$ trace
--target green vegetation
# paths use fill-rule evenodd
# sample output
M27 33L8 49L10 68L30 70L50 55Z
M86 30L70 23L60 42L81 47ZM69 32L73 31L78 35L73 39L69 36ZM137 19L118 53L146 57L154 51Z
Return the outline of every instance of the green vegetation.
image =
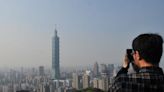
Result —
M89 88L78 90L74 91L77 92L105 92L102 90L97 88L93 88L89 87Z

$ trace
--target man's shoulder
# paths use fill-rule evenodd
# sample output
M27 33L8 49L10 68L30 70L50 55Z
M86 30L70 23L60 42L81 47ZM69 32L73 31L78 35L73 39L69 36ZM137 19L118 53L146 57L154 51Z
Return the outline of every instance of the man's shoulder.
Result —
M164 92L164 76L162 75L153 74L147 73L134 73L130 74L122 74L116 77L113 84L111 85L110 90L112 92L116 92L114 91L121 92L149 92L153 90L154 90L153 92L160 92Z
M120 82L140 82L143 81L141 82L150 81L163 82L164 84L164 75L155 74L151 73L132 73L130 74L122 74L116 77L115 76L115 81Z
M125 74L121 74L118 76L116 77L122 77L125 78L123 77L130 78L146 78L151 76L152 77L164 77L164 75L152 73L144 72L140 72L142 73L135 73Z

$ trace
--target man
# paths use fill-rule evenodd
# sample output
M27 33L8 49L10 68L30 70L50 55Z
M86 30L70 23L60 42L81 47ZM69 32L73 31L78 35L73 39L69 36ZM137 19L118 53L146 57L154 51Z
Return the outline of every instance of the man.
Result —
M109 89L109 92L164 92L164 77L163 70L159 67L159 63L162 55L163 49L163 40L161 36L157 34L141 34L133 40L132 46L133 50L132 57L133 55L133 61L131 62L133 67L136 72L136 73L129 74L128 71L129 66L130 62L128 57L126 54L123 64L122 69L120 70L115 78L114 82Z

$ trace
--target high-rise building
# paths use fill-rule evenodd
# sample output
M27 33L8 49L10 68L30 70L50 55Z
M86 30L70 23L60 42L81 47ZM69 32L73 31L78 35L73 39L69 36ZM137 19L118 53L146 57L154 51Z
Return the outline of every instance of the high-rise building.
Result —
M86 74L84 74L82 80L83 78L83 87L84 89L90 87L90 76Z
M97 77L99 73L99 69L98 64L96 61L93 68L93 76L96 77Z
M114 64L108 64L108 73L109 77L113 77L114 69Z
M44 90L45 88L45 92L50 92L50 85L46 84L45 83Z
M98 84L99 89L101 89L105 91L105 92L108 91L109 87L109 79L107 75L103 75L102 77L98 82L99 86Z
M101 76L103 74L107 74L107 68L106 64L101 64Z
M44 76L44 67L43 66L39 66L39 74L40 76Z
M99 88L99 82L98 84L99 79L95 78L93 80L93 88Z
M55 34L52 40L52 79L56 79L54 80L59 79L60 79L60 68L59 55L59 38L57 34L57 30L55 28Z
M73 73L72 78L73 76L72 87L78 90L82 88L82 83L81 82L82 76L79 75L75 73Z

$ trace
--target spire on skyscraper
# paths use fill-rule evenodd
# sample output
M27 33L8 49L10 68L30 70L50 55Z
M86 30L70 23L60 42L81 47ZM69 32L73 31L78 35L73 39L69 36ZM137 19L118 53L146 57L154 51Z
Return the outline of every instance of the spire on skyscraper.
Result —
M55 36L57 36L57 30L55 28Z
M57 27L55 23L55 36L57 36L57 28L56 30Z

